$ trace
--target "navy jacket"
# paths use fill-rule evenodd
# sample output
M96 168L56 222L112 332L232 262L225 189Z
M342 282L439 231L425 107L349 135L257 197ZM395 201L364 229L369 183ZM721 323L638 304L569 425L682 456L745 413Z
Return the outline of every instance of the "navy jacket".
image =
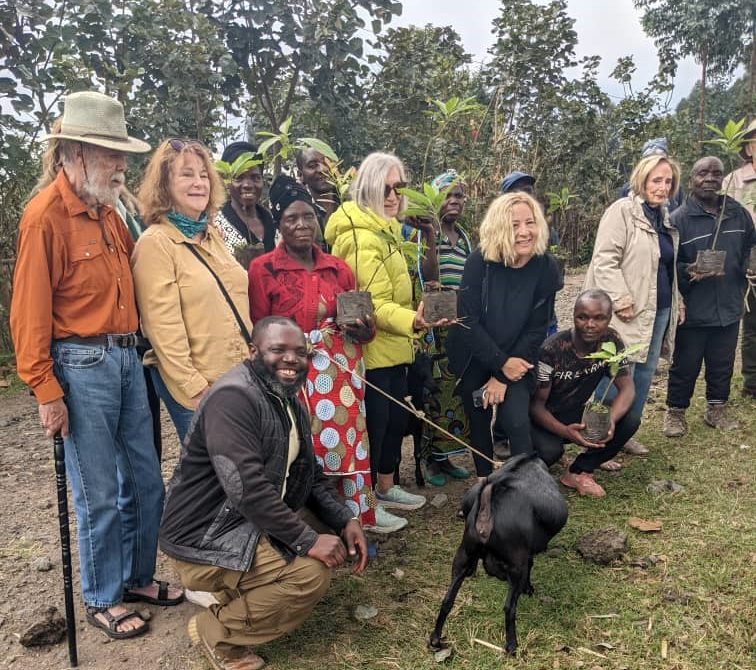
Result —
M743 299L746 286L745 271L750 251L756 240L753 221L748 211L734 200L726 197L724 215L717 240L716 249L727 251L724 276L693 283L689 281L688 266L696 261L697 251L711 248L717 218L705 211L695 198L690 197L671 216L671 223L679 230L680 240L677 267L679 288L685 302L686 318L682 327L727 326L740 320L743 312Z

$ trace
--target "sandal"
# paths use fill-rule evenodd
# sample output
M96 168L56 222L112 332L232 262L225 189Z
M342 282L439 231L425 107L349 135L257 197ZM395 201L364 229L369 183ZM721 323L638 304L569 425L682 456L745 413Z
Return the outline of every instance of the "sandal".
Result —
M113 615L110 611L110 607L100 607L86 606L86 619L92 625L104 631L107 636L113 639L125 639L135 637L146 633L149 629L149 625L138 612L129 610L119 615ZM119 625L127 620L137 617L143 624L137 628L129 630L119 630ZM106 621L102 622L96 615L102 615Z
M612 472L620 471L623 467L621 463L615 460L609 460L599 465L601 470Z
M184 600L184 595L183 591L177 598L168 598L168 589L169 583L166 581L153 581L158 587L157 597L147 595L128 590L124 590L123 601L128 603L139 602L143 602L154 605L163 606L176 606Z

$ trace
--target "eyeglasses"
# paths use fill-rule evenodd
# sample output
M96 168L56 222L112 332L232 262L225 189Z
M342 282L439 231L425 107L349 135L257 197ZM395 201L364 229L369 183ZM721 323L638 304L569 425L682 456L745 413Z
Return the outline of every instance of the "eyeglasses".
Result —
M185 147L192 146L197 146L204 150L205 150L205 146L200 141L191 139L181 138L169 138L168 142L171 148L176 151L179 152L183 151Z
M385 185L384 190L384 199L388 199L392 192L398 197L402 197L398 190L408 187L406 182L398 182L392 185Z

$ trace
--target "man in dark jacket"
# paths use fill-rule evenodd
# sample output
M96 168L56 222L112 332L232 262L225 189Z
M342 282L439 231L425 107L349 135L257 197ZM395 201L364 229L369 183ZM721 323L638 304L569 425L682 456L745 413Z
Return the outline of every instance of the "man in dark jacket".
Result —
M749 212L731 198L720 195L724 174L723 163L717 157L704 157L694 164L690 181L691 195L681 207L672 214L671 223L679 229L680 239L677 269L679 287L686 306L686 320L677 330L672 364L669 375L664 433L669 437L680 437L688 431L685 416L703 361L705 365L707 407L703 418L707 425L724 430L733 430L738 424L727 415L725 407L729 397L740 319L742 315L748 257L755 240L754 229ZM713 248L726 251L724 271L718 274L701 272L695 265L698 251Z
M367 544L361 526L327 481L313 454L309 415L295 397L306 377L309 356L303 333L293 321L282 317L268 317L255 324L249 359L224 375L211 389L196 412L170 485L160 533L160 548L173 559L183 583L192 590L213 591L219 602L189 621L189 635L216 668L259 668L265 663L249 647L260 645L290 632L303 622L330 585L331 569L356 556L355 572L361 572L367 564ZM341 535L319 534L296 512L306 506L327 526Z

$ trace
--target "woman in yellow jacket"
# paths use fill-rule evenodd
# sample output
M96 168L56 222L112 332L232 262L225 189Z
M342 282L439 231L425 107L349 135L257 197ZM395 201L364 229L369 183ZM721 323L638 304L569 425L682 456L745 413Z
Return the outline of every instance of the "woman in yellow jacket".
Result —
M247 274L227 249L215 226L209 225L225 197L223 185L213 167L209 151L196 140L171 139L162 143L148 165L139 192L144 222L148 227L138 240L131 261L142 330L152 346L143 359L149 369L158 394L166 406L182 443L200 399L220 376L248 356L248 347L239 318L249 334L251 327L247 289ZM236 311L232 309L219 284L222 284Z
M422 302L416 312L412 307L412 285L406 262L398 246L402 239L400 225L396 218L404 203L398 190L406 185L404 166L395 155L377 152L367 156L360 166L350 189L352 200L343 204L329 219L325 232L326 242L330 245L332 254L346 261L355 274L358 289L372 294L376 327L376 338L363 346L367 382L400 401L407 395L407 369L414 357L414 340L424 328L443 324L427 324L424 319ZM426 502L424 497L407 492L394 483L393 476L399 459L408 416L407 412L369 385L365 395L367 429L377 498L385 507L406 510L420 509Z

